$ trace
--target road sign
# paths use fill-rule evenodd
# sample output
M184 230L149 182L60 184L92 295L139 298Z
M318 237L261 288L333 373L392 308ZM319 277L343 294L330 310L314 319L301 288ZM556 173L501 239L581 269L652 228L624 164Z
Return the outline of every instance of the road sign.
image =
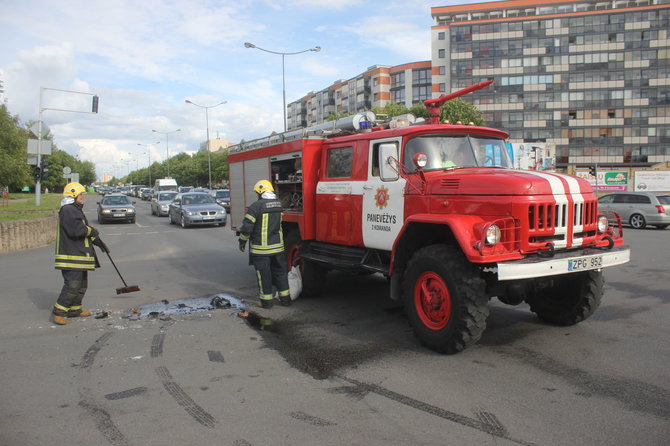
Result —
M64 168L63 166L63 172L65 175L69 175L71 172L71 168L69 166L65 166Z
M30 154L51 155L52 151L52 142L49 140L42 140L41 150L38 151L38 147L40 140L34 139L29 139L27 146L27 153Z
M40 133L40 123L36 122L29 128L32 133L38 138L42 137L43 138L50 133L50 130L48 126L43 122L42 121L41 130L41 136Z
M35 156L29 156L27 159L27 164L32 165L37 165L37 157Z

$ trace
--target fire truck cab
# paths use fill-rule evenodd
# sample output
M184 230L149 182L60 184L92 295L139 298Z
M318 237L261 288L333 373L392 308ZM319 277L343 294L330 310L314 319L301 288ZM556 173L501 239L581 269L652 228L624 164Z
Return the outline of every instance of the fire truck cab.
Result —
M486 327L487 303L493 297L513 306L526 301L539 318L558 325L572 325L589 317L599 306L603 290L602 268L627 263L631 254L623 242L622 223L616 214L598 212L596 196L586 180L554 173L515 169L505 143L508 133L487 127L412 122L412 118L378 124L367 113L313 128L279 134L231 147L229 154L231 189L231 225L234 231L241 225L247 206L257 199L251 187L260 179L271 179L284 208L283 229L289 265L301 265L304 295L317 295L324 286L328 270L346 270L357 273L382 273L390 279L391 298L402 301L415 333L422 344L440 352L455 353L478 341Z

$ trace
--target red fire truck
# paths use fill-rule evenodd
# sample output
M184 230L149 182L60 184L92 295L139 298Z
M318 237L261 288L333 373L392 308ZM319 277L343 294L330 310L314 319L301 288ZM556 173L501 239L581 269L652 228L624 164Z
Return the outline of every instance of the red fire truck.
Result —
M487 303L492 296L511 306L526 302L541 320L558 325L573 325L589 317L599 306L603 291L602 269L629 261L630 251L624 244L620 218L616 214L597 211L597 198L587 181L561 174L515 169L505 144L508 134L492 128L439 123L439 107L449 99L483 87L479 85L425 102L432 118L412 125L412 117L381 123L374 121L374 114L368 112L317 126L273 135L231 147L229 154L231 190L231 225L234 231L240 227L247 206L257 199L252 186L260 179L271 179L284 207L283 230L289 265L301 266L304 295L316 295L322 290L329 270L345 270L357 273L382 273L390 280L390 299L401 300L416 336L424 345L442 353L455 353L478 341L485 329L488 312Z

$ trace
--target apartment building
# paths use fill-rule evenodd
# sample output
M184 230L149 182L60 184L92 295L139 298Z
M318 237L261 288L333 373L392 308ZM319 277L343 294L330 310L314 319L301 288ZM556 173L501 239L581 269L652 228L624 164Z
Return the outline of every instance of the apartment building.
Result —
M364 72L348 80L338 80L328 87L318 92L313 92L287 105L287 129L293 129L322 123L328 120L329 113L354 113L366 110L370 110L374 107L382 107L391 102L403 104L409 107L433 96L431 61L423 61L394 66L375 65L369 68Z
M509 131L511 142L544 142L556 144L556 167L587 165L643 167L670 160L670 0L558 1L509 0L456 6L433 7L431 11L434 22L432 29L432 92L437 97L446 84L450 92L483 80L494 78L494 86L464 98L482 110L488 125Z

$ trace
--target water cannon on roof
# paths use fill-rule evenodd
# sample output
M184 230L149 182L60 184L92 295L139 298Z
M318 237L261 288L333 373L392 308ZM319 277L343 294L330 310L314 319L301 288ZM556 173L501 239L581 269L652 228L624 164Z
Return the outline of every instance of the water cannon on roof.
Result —
M440 124L440 109L447 101L481 89L485 88L494 82L492 78L489 80L480 82L465 88L449 94L444 94L437 98L425 100L424 103L428 111L430 117L427 121L428 124Z

